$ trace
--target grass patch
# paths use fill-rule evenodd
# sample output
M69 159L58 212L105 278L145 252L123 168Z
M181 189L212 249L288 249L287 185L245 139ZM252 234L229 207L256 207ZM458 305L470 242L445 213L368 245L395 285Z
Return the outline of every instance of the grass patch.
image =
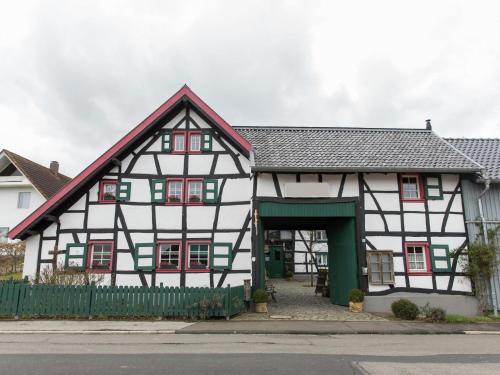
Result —
M0 281L3 281L12 279L17 280L21 280L22 278L22 273L20 272L16 273L13 273L4 275L0 275Z
M492 316L466 316L460 315L450 314L446 316L446 322L451 323L477 323L492 322L496 322L500 321L500 316L494 317L496 316L490 315Z

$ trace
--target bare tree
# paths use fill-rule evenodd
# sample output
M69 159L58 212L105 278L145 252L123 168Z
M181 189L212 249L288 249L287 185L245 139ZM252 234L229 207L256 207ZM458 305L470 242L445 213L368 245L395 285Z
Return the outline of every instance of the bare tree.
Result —
M0 262L5 273L16 273L22 270L26 245L24 241L18 241L16 242L4 243L0 243Z
M32 281L36 283L44 284L67 285L88 285L93 284L100 285L104 280L104 275L102 274L91 273L83 270L79 270L72 268L65 268L63 262L59 262L55 267L46 267L41 270L38 278Z

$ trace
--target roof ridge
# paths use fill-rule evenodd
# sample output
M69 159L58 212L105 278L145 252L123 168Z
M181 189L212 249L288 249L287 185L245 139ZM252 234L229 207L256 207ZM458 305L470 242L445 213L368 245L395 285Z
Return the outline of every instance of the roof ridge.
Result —
M494 141L500 141L500 138L484 137L443 137L443 139L450 140L469 140Z
M334 130L353 131L351 130L360 131L389 131L420 132L431 132L431 130L420 128L386 128L368 127L328 126L265 126L233 126L234 129L239 130L245 129L258 130L274 130L291 131L318 130L323 131Z

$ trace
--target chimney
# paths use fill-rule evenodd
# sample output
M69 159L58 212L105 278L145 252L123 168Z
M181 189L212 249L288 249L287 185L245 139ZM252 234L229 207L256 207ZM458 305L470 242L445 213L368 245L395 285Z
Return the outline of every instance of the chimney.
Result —
M57 175L59 171L59 163L56 161L52 161L50 162L50 166L49 168L52 174Z
M426 122L426 130L432 130L431 121L431 119L427 119Z

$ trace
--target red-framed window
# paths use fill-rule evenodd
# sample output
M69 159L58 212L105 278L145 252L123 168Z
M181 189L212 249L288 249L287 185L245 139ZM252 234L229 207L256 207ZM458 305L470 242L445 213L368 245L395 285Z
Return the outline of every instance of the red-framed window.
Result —
M186 180L185 203L189 205L199 205L203 204L203 179L195 178L187 178Z
M166 205L178 205L183 204L184 200L184 179L180 178L173 179L167 179L166 194Z
M118 187L118 180L101 180L99 186L99 192L98 201L101 203L114 203L117 201Z
M186 132L184 131L173 131L172 134L172 153L175 154L184 154L186 151Z
M186 272L208 272L210 269L210 241L186 241L186 247L184 252L185 256L185 264Z
M114 241L89 241L88 245L87 258L87 269L91 270L95 272L111 272L113 259L114 245Z
M401 200L409 202L420 202L424 201L424 191L422 177L417 174L400 174L400 192Z
M181 265L182 241L161 240L157 242L157 255L156 268L158 272L179 272L181 269Z
M424 242L410 242L405 244L405 254L407 270L407 273L413 275L428 275L432 274L431 263L429 251L429 244Z
M188 152L191 154L198 154L202 152L202 135L201 131L189 131L188 134Z

